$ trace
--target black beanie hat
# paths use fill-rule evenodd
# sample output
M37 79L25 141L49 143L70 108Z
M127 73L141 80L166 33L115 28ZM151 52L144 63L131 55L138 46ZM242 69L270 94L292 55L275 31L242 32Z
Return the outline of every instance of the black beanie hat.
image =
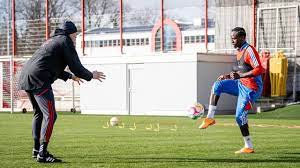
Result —
M70 21L65 21L62 26L62 28L65 32L65 33L69 35L70 34L77 32L77 29L74 23Z

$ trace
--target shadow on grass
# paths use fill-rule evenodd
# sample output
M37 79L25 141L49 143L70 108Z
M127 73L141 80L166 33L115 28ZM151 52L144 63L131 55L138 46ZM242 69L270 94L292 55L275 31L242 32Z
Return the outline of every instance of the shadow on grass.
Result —
M64 162L66 161L58 162L48 163L44 162L40 162L34 161L36 164L41 165L50 165L57 164L62 165L60 164L64 165L62 164L68 164L72 162Z
M205 159L197 158L177 158L167 157L163 158L145 157L144 158L138 157L137 158L133 157L102 157L101 160L106 160L104 161L94 162L90 160L86 162L93 163L102 163L106 162L117 163L140 163L145 162L143 163L150 162L152 163L157 162L164 163L168 162L172 163L176 162L178 163L182 163L186 162L191 163L196 162L194 163L203 162L224 163L300 163L300 158L298 157L286 157L270 159L233 159L227 158L229 159L223 158L217 159L203 158ZM86 159L91 158L95 158L97 157L91 156L86 156ZM82 163L84 162L79 162Z
M300 155L300 151L299 153L297 152L295 153L286 153L284 154L296 155Z
M238 163L242 162L245 163L245 162L250 163L261 163L276 162L274 163L283 162L291 162L295 163L296 162L300 162L300 159L268 159L270 160L266 159L208 159L190 158L132 158L135 160L140 160L143 162L147 161L154 162L152 161L167 162L214 162L233 163Z

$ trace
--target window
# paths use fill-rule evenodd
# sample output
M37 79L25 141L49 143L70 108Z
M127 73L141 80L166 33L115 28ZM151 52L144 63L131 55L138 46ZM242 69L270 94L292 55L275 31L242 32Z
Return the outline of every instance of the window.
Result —
M184 43L186 44L190 43L190 42L189 38L190 40L189 36L185 36L184 39Z
M172 26L168 25L165 25L164 28L164 51L176 51L176 35L175 31Z
M117 41L115 40L113 40L113 46L116 46Z
M146 38L145 41L146 41L146 45L149 45L149 38Z
M195 36L196 38L196 43L200 43L200 35Z
M164 28L164 51L176 51L176 34L172 26L168 25L165 25ZM161 51L161 37L160 39L161 34L161 30L160 28L156 34L155 39L155 51Z
M139 44L144 45L144 39L142 37L141 42L141 43Z
M160 39L161 35L161 29L159 29L155 35L155 51L161 51L161 37Z
M155 25L152 30L152 34L151 38L149 42L151 43L151 50L155 52L158 51L162 52L175 51L181 51L182 49L182 43L184 43L184 38L184 36L182 36L180 28L178 24L172 20L167 18L164 20L164 24L163 31L164 29L163 38L162 35L161 31L162 29L161 24L161 20L155 24ZM185 38L188 41L186 42L190 42L188 38ZM163 40L161 39L162 37L163 39Z
M214 43L214 35L208 35L208 43Z
M103 46L106 47L107 47L107 45L108 41L106 40L103 41Z
M191 36L191 43L195 43L195 36Z
M200 41L201 43L205 43L205 36L203 35L200 36Z
M136 39L136 45L140 45L140 39Z
M100 47L103 47L103 42L104 41L100 40Z
M126 39L126 44L124 45L129 46L130 46L130 39Z
M101 41L97 40L95 42L95 47L99 47L100 46L100 42Z
M131 39L131 45L135 45L135 39Z

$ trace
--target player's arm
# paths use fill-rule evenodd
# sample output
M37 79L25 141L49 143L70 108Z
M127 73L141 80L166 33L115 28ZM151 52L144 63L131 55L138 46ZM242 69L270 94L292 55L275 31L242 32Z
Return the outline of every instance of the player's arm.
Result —
M252 71L250 71L248 72L243 73L239 72L234 72L236 73L235 75L232 71L232 75L231 73L230 76L235 76L232 78L236 79L241 78L254 77L255 75L254 76Z
M222 74L224 75L220 75L217 79L217 80L221 80L230 79L230 74Z

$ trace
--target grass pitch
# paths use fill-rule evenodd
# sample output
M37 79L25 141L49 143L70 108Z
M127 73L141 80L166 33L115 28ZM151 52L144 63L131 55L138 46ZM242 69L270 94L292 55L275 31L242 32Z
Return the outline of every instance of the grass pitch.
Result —
M205 167L214 168L226 167L230 168L255 167L300 167L300 105L296 105L278 109L272 112L266 112L261 114L249 115L249 120L250 130L254 143L256 153L248 155L235 155L234 151L239 150L243 145L243 141L239 129L235 124L234 116L216 116L217 124L205 130L199 130L195 121L185 117L157 117L135 116L120 116L124 124L124 128L114 127L107 127L107 122L111 116L71 114L63 113L59 113L50 144L49 145L49 151L62 159L65 162L57 164L45 164L37 163L31 156L32 145L31 128L32 113L24 114L18 114L0 113L0 167L90 167L127 167L131 168L152 167L183 167L187 168L194 167Z

